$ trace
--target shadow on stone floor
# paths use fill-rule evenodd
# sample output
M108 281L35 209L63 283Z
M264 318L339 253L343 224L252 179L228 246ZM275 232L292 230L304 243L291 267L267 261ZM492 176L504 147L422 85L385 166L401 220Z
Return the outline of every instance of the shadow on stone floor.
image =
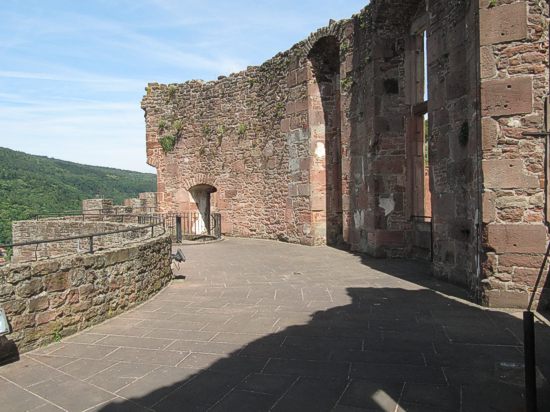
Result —
M521 320L502 312L490 311L452 299L432 290L408 290L396 288L348 288L347 293L352 299L350 304L314 313L307 324L291 326L248 343L227 355L219 356L199 369L181 369L181 377L168 387L152 380L147 388L144 383L142 394L123 402L113 402L96 409L103 412L148 410L163 411L331 411L499 411L514 412L524 411L521 335L516 334L521 328ZM541 377L539 381L540 410L550 410L548 383Z

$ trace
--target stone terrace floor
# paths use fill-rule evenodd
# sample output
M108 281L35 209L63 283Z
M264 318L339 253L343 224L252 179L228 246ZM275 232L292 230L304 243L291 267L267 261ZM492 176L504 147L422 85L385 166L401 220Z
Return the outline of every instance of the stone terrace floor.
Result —
M22 356L19 362L0 367L0 410L5 411L256 411L459 411L523 411L521 323L516 314L487 310L462 300L463 290L430 279L426 267L418 263L370 259L328 248L315 248L265 241L230 239L220 243L183 247L188 260L178 271L188 278L176 281L153 299L134 310L60 342ZM539 326L540 366L548 367L550 341L547 327ZM547 384L541 373L539 392L542 410L550 410Z

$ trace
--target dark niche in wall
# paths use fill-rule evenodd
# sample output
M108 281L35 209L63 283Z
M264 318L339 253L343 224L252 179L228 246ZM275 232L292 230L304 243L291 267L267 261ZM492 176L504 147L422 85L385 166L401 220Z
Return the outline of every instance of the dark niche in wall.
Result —
M398 94L399 92L399 84L397 79L393 78L391 79L385 79L383 84L384 88L386 94Z

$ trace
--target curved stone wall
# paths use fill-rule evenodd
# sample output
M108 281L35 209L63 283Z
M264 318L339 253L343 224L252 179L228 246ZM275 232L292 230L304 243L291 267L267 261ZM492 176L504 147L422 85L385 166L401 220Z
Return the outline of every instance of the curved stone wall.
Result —
M97 220L92 216L86 216L85 219L74 217L17 221L12 224L13 243L18 243L84 236L97 233L105 233L145 226L138 223L137 217L127 216L124 222L120 221L122 216L112 216L106 215ZM89 238L83 238L49 243L14 247L12 263L21 263L70 255L76 253L87 253L90 249L90 243ZM135 231L95 236L93 240L93 249L96 251L142 241L152 237L150 228ZM163 232L163 228L157 227L154 232L155 237Z
M158 237L119 248L115 248L91 254L74 254L70 256L33 262L8 265L0 268L0 307L5 310L13 332L6 337L14 342L20 352L25 352L64 336L69 335L123 312L140 303L145 301L169 283L172 277L170 265L171 241L168 235Z

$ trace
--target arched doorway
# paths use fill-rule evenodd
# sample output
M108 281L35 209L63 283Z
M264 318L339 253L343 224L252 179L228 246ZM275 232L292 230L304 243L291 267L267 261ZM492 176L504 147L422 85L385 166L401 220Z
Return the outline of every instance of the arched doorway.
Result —
M191 223L191 230L194 235L211 235L211 194L218 190L213 186L205 184L200 184L190 188L189 191L195 203L198 212Z
M312 74L309 86L309 122L312 144L311 167L310 172L312 200L312 221L315 232L315 243L339 247L344 246L343 227L342 182L342 159L340 105L341 96L340 73L340 49L338 39L332 35L319 39L313 46L308 56Z

